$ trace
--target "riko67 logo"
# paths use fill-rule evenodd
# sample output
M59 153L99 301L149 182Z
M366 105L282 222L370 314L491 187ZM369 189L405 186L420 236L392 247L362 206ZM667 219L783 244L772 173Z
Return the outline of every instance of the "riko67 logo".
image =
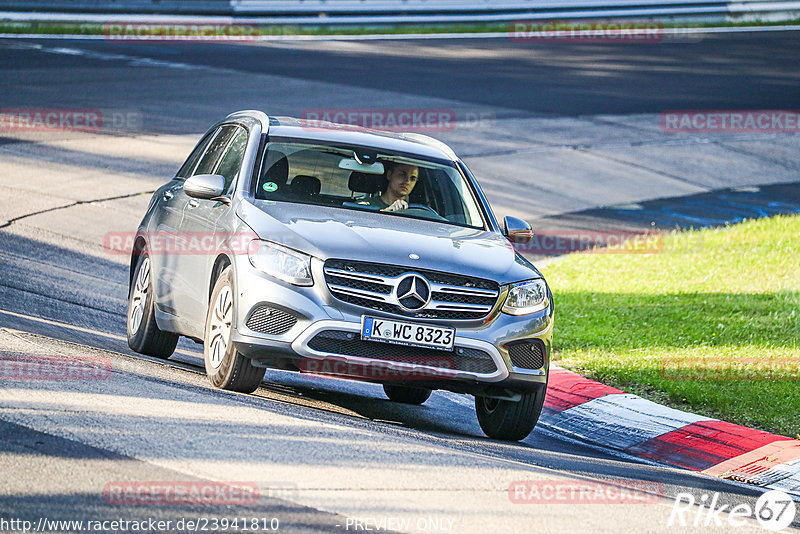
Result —
M772 531L780 531L790 526L796 517L796 505L791 496L780 490L771 490L761 495L753 507L747 503L735 505L719 503L720 494L715 492L712 496L703 493L698 500L690 493L679 493L676 497L668 522L668 526L721 527L741 527L747 525L753 516L763 528Z

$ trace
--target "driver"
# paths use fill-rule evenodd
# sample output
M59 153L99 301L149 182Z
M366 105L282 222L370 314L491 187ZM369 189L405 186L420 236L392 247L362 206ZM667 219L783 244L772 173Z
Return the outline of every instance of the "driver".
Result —
M413 165L390 162L385 162L385 176L386 182L384 191L379 195L372 196L360 203L381 208L381 211L400 211L408 208L408 197L416 184L418 179L418 167Z

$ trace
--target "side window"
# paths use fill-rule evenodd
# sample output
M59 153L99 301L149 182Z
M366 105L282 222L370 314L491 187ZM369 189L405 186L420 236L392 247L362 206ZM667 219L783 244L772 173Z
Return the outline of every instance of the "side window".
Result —
M209 145L206 151L192 175L207 174L212 174L220 157L227 146L231 138L237 130L237 126L223 126L217 135Z
M197 163L203 154L207 147L214 137L214 135L218 130L218 129L208 133L201 141L200 141L177 173L175 178L185 178L192 175L192 173Z
M214 173L221 175L225 178L225 191L228 192L241 167L245 150L247 145L248 137L247 131L243 128L237 128L232 140L216 168Z

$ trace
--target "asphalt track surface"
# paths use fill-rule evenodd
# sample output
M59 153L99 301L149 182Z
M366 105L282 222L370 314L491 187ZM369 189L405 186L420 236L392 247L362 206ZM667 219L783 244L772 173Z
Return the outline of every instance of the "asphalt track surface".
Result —
M164 520L213 515L279 517L282 531L344 531L352 518L438 518L454 532L564 532L675 531L666 524L676 493L720 494L720 504L755 503L756 490L591 449L539 428L519 445L494 442L482 436L468 398L438 392L421 408L388 403L377 386L269 372L266 383L254 395L236 395L211 389L204 380L197 345L182 341L179 353L166 363L132 354L125 343L126 259L102 251L104 232L136 228L150 192L172 174L206 126L228 112L249 107L295 116L310 108L449 108L459 113L488 112L493 119L487 130L460 128L443 134L474 168L508 168L521 177L529 166L517 162L515 132L548 131L547 141L525 139L524 146L568 147L573 155L587 148L604 151L610 135L636 146L661 139L653 117L668 109L796 109L800 101L798 33L714 35L695 42L533 45L498 41L278 43L250 45L0 40L0 108L81 108L134 112L136 122L98 132L0 132L1 181L8 186L0 217L0 345L3 354L88 355L112 361L112 377L99 383L0 383L0 517L67 519L159 518ZM715 191L720 188L797 181L797 136L723 137L709 143L730 158L735 144L745 171L671 177L660 171L651 183L625 189L609 184L590 201L575 201L592 182L590 172L558 193L563 202L533 200L521 209L529 219L612 204ZM102 499L103 489L112 481L175 481L251 480L261 488L259 501L241 507L115 506ZM512 504L507 494L508 484L518 480L658 483L658 498L648 504ZM501 177L487 173L488 193L509 214L515 204L504 199ZM702 154L709 144L688 137L676 150ZM516 195L539 184L523 177L509 185Z
M279 75L298 79L385 91L397 91L417 97L451 99L494 108L509 108L531 114L545 114L559 117L598 114L658 113L673 109L791 109L797 106L800 94L795 65L800 62L796 31L666 36L659 42L571 42L547 43L506 39L474 40L295 43L271 42L253 46L207 44L84 41L80 49L131 55L249 73ZM2 68L48 66L56 64L79 67L92 59L16 55L4 58ZM172 109L170 115L181 117L191 110ZM200 117L202 127L213 117ZM25 95L6 95L13 101ZM64 46L72 46L74 41L61 41Z

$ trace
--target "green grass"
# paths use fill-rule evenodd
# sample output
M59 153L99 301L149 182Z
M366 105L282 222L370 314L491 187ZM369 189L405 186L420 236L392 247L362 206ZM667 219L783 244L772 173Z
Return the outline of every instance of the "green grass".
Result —
M608 384L684 410L793 437L800 435L800 226L800 216L783 216L749 221L724 228L666 234L663 252L650 254L596 253L574 254L547 266L544 273L553 290L556 312L555 363Z
M259 28L260 35L354 35L377 34L418 34L455 33L509 33L510 23L488 24L451 24L353 25L326 24L312 25L266 25ZM7 34L70 35L104 35L104 25L99 23L71 23L40 21L22 22L13 22L5 21L0 23L0 33ZM735 27L760 25L767 26L800 24L800 18L788 21L750 22L729 21L711 22L661 22L664 28ZM114 22L114 15L109 15L109 21ZM541 20L542 25L553 21ZM569 20L559 21L569 23Z

